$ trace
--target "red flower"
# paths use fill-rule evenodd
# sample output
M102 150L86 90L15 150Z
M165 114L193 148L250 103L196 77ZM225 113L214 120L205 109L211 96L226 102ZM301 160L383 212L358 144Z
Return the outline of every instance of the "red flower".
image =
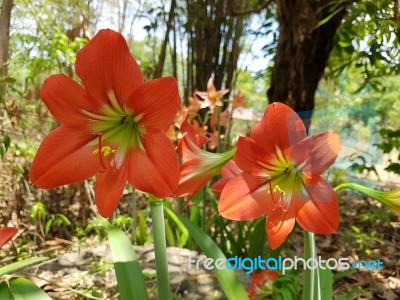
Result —
M219 203L219 211L222 216L234 220L251 220L267 214L266 228L269 243L272 248L277 248L285 241L287 236L292 230L296 220L304 230L320 234L330 234L336 231L339 223L339 213L336 195L331 186L320 175L331 166L336 159L341 147L340 141L337 135L327 132L307 137L303 123L296 113L289 107L280 102L269 105L262 119L253 129L250 134L250 138L240 137L237 146L237 152L234 158L238 166L243 172L228 182L223 190Z
M273 285L274 281L279 275L279 273L275 271L272 271L267 269L265 270L260 271L262 272L257 273L253 271L253 272L251 276L252 278L251 285L247 290L248 295L250 296L250 299L263 299L257 296L267 296L272 294Z
M178 149L182 159L182 164L180 167L180 180L179 185L175 193L176 198L177 197L189 196L189 198L193 197L222 167L232 158L236 150L236 149L223 153L213 153L205 151L200 148L207 140L208 138L196 136L195 129L188 123L187 118L182 124L180 130L183 135L178 145Z
M95 190L97 206L101 215L107 217L111 215L117 206L127 180L135 188L159 197L171 196L179 181L178 163L174 147L164 133L175 117L180 103L176 80L170 77L144 82L142 73L136 62L130 53L126 42L121 34L110 30L101 30L78 54L76 62L76 72L84 86L61 74L52 76L45 81L41 91L41 96L51 113L62 125L51 132L42 143L33 162L30 174L31 182L41 188L51 188L65 184L76 183L97 175Z
M221 99L222 96L229 92L229 89L217 90L214 84L214 78L210 77L207 84L207 91L196 91L195 94L199 96L203 99L205 100L204 107L205 107L209 106L212 113L214 110L215 106L223 106Z
M215 182L211 188L212 191L219 196L222 193L223 189L228 182L233 178L242 173L242 171L237 165L234 160L230 160L221 170L220 172L222 176L222 178Z
M16 228L10 227L0 228L0 249L19 231Z

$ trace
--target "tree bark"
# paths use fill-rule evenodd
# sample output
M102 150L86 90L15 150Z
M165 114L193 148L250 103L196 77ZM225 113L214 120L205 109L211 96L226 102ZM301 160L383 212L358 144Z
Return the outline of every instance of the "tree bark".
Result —
M318 83L322 76L331 50L334 44L334 36L345 14L345 3L341 4L343 9L337 11L334 8L335 13L328 21L321 25L318 24L332 14L332 0L277 0L277 11L280 28L280 32L272 75L271 81L271 85L267 93L268 97L270 103L277 101L286 103L296 111L310 111L314 109L314 96Z
M168 44L170 31L174 23L176 0L171 0L171 4L168 18L167 23L164 40L162 44L159 58L154 75L154 78L158 78L161 77L165 61L167 45Z
M13 4L13 0L3 0L1 7L0 20L0 67L2 70L1 76L7 76L8 72L8 68L9 46L9 36L11 16L11 12Z

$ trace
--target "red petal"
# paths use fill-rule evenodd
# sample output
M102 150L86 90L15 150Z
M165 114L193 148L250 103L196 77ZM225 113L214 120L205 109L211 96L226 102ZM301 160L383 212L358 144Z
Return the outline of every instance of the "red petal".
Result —
M230 160L221 170L220 172L222 176L222 178L216 182L215 182L211 188L211 189L215 194L219 195L221 194L223 189L229 180L235 177L241 173L242 173L242 171L237 165L234 160Z
M179 181L179 171L178 162L174 147L168 138L162 133L145 134L143 141L145 150L132 150L129 154L130 163L128 173L128 180L131 185L140 190L154 195L159 198L167 197L171 196L176 189Z
M237 151L235 155L234 159L238 167L245 172L256 176L259 175L265 174L266 170L260 163L268 164L271 160L275 152L271 153L266 153L264 149L260 146L253 140L250 138L240 137L237 144Z
M149 81L144 84L131 95L130 100L127 104L128 107L132 109L135 115L142 115L142 119L140 121L145 127L147 132L158 131L163 130L169 126L175 118L180 105L180 98L178 92L176 79L172 77L166 77Z
M262 146L267 153L274 153L277 145L283 153L288 148L296 144L307 136L304 125L299 116L288 106L282 103L276 102L268 106L261 121L257 123L255 127L252 130L250 136L258 145Z
M85 87L95 101L100 104L105 102L109 103L108 92L113 91L120 104L124 104L135 89L142 85L144 80L140 69L130 52L124 38L121 34L109 29L99 31L87 45L78 53L76 61L76 73L81 79Z
M267 201L271 201L270 200L267 194L267 178L254 176L244 173L242 173L229 181L226 185L222 193L218 206L219 213L224 217L228 219L240 221L243 220L253 220L266 214L267 210Z
M80 182L93 176L99 168L99 161L97 156L93 155L93 151L97 145L94 137L90 132L82 131L61 126L49 133L40 146L31 166L30 175L30 179L33 184L41 188L51 188L62 185Z
M180 127L180 131L184 137L186 133L192 141L200 148L208 141L207 137L199 136L197 136L194 128L188 121L188 114L185 119L182 123ZM182 156L183 152L183 148L182 150L184 138L182 137L183 138L179 141L177 146L179 154Z
M189 196L191 197L197 193L202 187L206 185L209 180L214 176L214 172L209 173L205 172L197 176L190 176L193 174L199 173L199 169L201 168L201 161L192 159L185 162L181 165L180 170L181 181L180 181L177 189L175 192L175 197L180 197Z
M302 168L302 172L306 174L322 174L326 170L334 163L341 148L341 143L339 138L335 133L325 132L305 138L293 147L290 156L298 165L306 164Z
M124 164L118 172L114 169L110 168L105 172L97 174L95 189L95 193L96 205L100 213L103 217L108 218L114 212L117 207L126 184L127 179L127 175L126 164Z
M268 237L268 242L271 248L274 249L278 248L285 241L287 237L293 229L295 222L295 205L289 205L288 211L284 211L279 207L277 207L273 210L269 210L267 219L266 228L267 233Z
M0 250L3 246L3 245L7 243L18 231L16 228L10 227L6 227L1 229L0 230Z
M98 107L96 107L96 103L91 99L89 97L84 88L68 77L62 74L52 76L45 80L41 90L41 97L54 117L60 122L66 125L74 127L86 127L89 121L88 117L82 114L82 110L94 112L98 111Z
M318 180L313 179L314 183L309 182L305 184L306 191L309 197L309 201L301 203L302 207L298 210L296 218L301 227L305 230L319 234L330 234L336 232L339 224L339 211L336 194L328 183L323 179L318 176Z

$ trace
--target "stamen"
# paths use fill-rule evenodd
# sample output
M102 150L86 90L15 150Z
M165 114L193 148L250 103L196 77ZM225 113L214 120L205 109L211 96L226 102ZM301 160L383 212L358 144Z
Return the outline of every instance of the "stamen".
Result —
M107 94L111 103L112 107L117 111L123 114L125 113L124 111L118 102L118 101L113 90L111 90L107 92Z
M80 111L85 115L93 119L103 121L112 121L116 120L116 117L114 116L108 116L100 115L89 112L85 110Z
M102 146L102 136L103 134L101 133L96 134L98 135L98 147L99 151L98 151L100 163L103 169L105 170L107 169L103 161L102 154L103 149Z

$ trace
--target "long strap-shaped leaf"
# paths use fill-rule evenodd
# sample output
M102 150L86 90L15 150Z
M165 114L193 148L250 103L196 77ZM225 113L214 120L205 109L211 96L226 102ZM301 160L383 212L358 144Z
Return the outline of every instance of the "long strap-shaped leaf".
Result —
M22 268L44 261L48 259L47 257L37 257L35 258L29 258L22 261L17 262L9 264L5 266L0 268L0 276L14 272Z
M121 229L114 227L110 227L108 230L108 236L113 259L114 266L118 283L119 297L120 300L147 300L148 298L147 291L140 266L135 252L130 241L126 235Z
M243 286L239 280L236 274L233 270L226 268L222 269L214 268L213 270L225 294L228 299L242 300L246 299L248 300L249 298ZM195 225L184 217L179 216L180 219L185 226L188 230L191 236L196 242L200 249L205 253L207 257L211 258L215 261L220 258L226 260L226 257L220 249L208 235L202 231L199 227Z
M51 300L52 298L47 295L44 291L37 286L31 281L27 279L20 277L16 278L12 278L9 283L9 288L13 297L14 300L25 300L29 299L40 300Z

